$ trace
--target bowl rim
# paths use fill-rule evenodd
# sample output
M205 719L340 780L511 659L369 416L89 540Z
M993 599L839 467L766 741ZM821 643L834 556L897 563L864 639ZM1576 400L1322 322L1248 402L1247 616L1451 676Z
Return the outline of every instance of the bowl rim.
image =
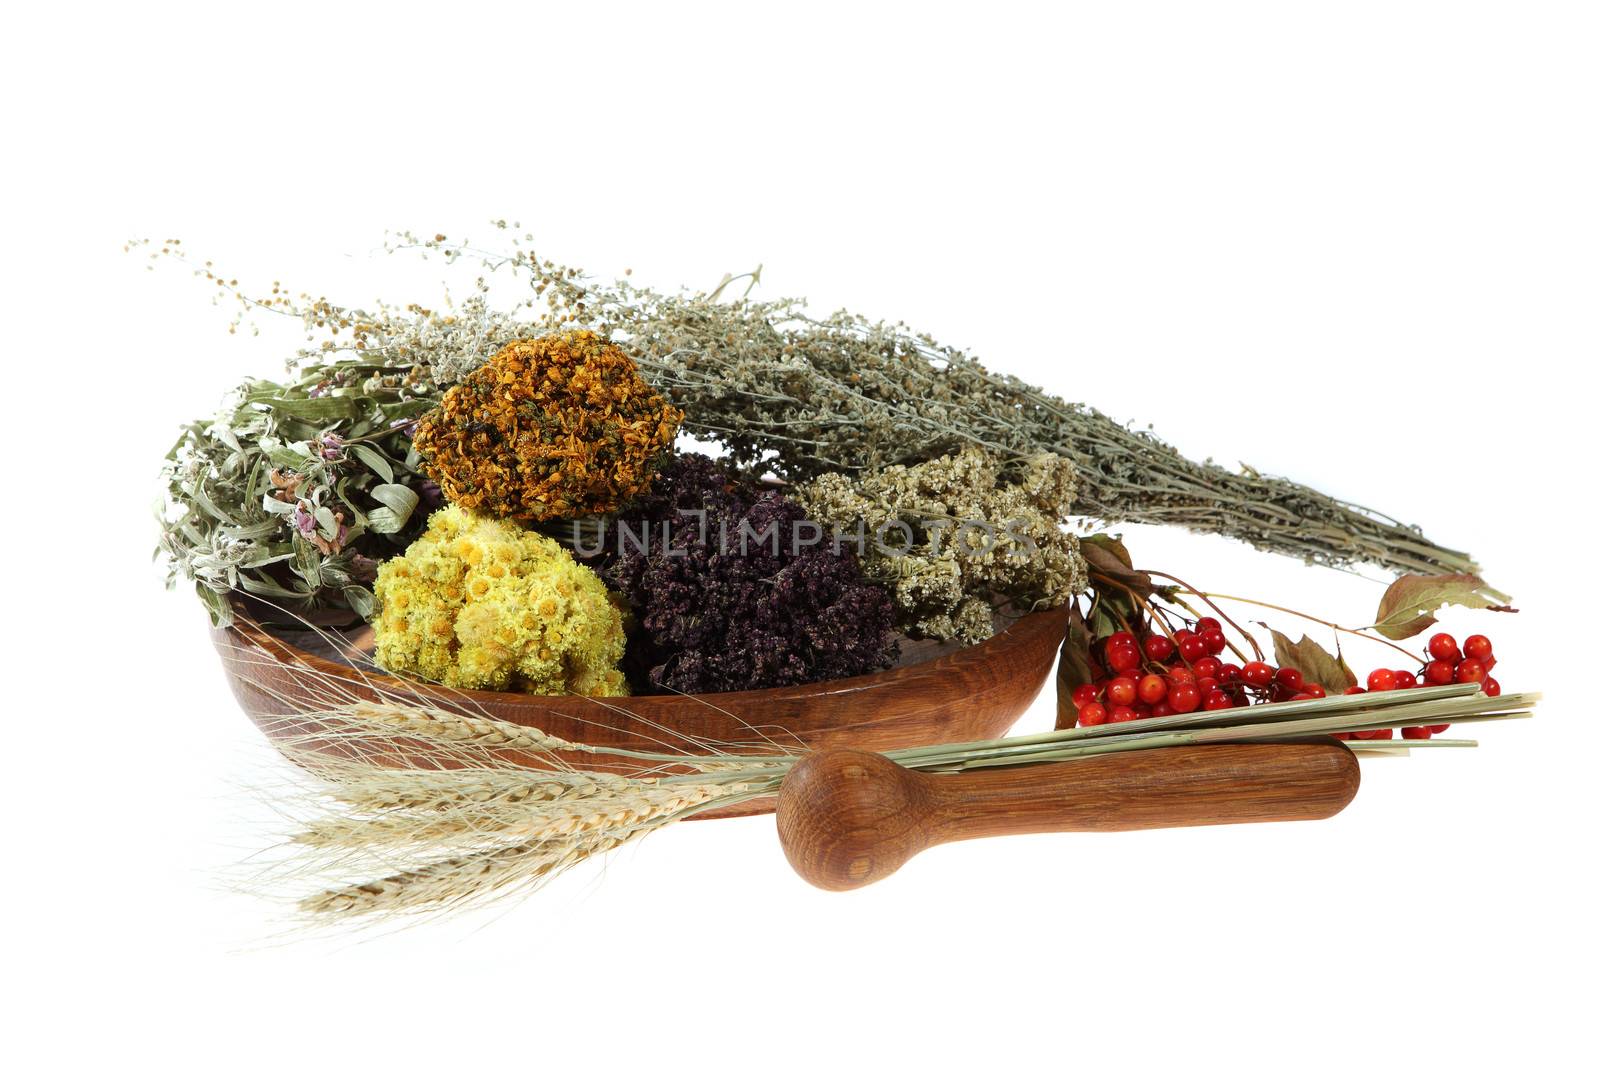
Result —
M715 700L744 704L762 701L812 700L919 682L935 670L956 668L1004 656L1015 647L1033 643L1051 629L1064 636L1068 609L1062 607L1024 613L999 632L977 644L959 647L913 664L896 666L869 674L792 686L707 693L634 695L600 698L602 703L623 709L671 706ZM548 707L552 702L579 701L592 705L596 699L577 694L545 695L506 690L457 689L418 679L399 678L380 671L366 671L293 644L273 634L255 615L247 598L232 596L234 619L229 625L243 638L283 662L293 661L303 667L352 683L454 704L466 697L507 707Z

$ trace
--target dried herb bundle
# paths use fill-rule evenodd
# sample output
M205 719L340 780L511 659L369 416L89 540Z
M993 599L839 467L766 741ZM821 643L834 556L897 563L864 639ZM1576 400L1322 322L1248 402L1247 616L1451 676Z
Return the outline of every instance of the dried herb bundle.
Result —
M625 353L587 331L572 331L511 343L447 391L438 406L420 419L413 443L450 502L505 518L538 521L610 512L649 486L658 457L675 439L680 416L646 385Z
M801 538L807 517L800 505L776 491L729 484L725 471L704 456L682 454L665 465L645 509L630 511L622 519L643 538L616 537L617 557L606 570L607 582L626 600L643 632L631 643L630 658L641 660L650 684L674 692L705 693L796 685L875 672L891 665L898 651L891 632L893 612L888 594L867 582L854 552Z
M1237 538L1260 548L1331 566L1370 564L1397 571L1428 573L1475 572L1471 557L1433 543L1413 527L1282 478L1191 461L1150 433L1132 429L1091 408L1061 400L1008 375L992 373L970 356L899 325L872 321L845 311L813 318L800 300L718 300L715 294L665 295L623 283L557 290L575 321L628 340L644 373L686 413L685 429L725 443L735 456L799 478L835 471L854 474L936 458L972 444L1017 461L1044 450L1069 457L1078 469L1080 512L1103 521L1176 525ZM545 286L556 281L531 263L523 265Z
M420 531L422 518L439 499L436 485L421 476L404 429L431 405L382 367L354 365L310 368L293 384L251 381L232 393L218 415L187 425L167 457L165 472L168 501L159 516L162 528L160 549L169 559L168 583L191 580L218 626L232 617L225 593L237 589L306 615L322 608L350 609L365 616L374 607L370 587L378 561L406 544Z
M957 453L910 467L896 465L850 478L833 472L795 487L794 494L812 519L837 529L869 531L861 563L868 577L889 587L895 601L896 625L913 636L975 644L994 633L993 602L1002 598L1026 610L1058 607L1086 588L1087 571L1075 537L1064 530L1077 483L1069 460L1044 452L1027 464L1021 478L1000 487L1001 464L986 451L967 446Z
M602 697L627 695L623 675L616 669L624 649L623 620L598 575L578 562L556 542L511 523L451 506L434 513L425 532L404 553L380 565L374 591L379 606L373 617L376 664L392 673L422 677L454 687Z
M1439 546L1414 527L1281 478L1191 461L1150 433L1134 430L1091 408L1059 399L1012 377L991 372L965 353L900 325L877 322L843 311L817 318L800 299L723 298L732 277L710 292L665 294L621 280L604 284L536 255L519 226L501 220L494 225L510 235L508 252L401 232L386 247L480 266L471 297L445 309L378 304L368 311L276 287L256 298L207 263L193 263L173 240L149 252L153 259L178 259L239 304L239 319L261 310L299 320L312 343L292 361L310 381L371 380L405 399L456 383L509 341L581 326L629 347L647 380L685 413L685 430L727 444L735 457L800 479L834 471L852 474L936 458L973 444L1014 462L1045 450L1071 458L1078 470L1080 513L1106 521L1169 524L1230 536L1265 549L1329 566L1364 564L1423 574L1475 573L1478 565L1466 554ZM263 519L248 503L255 466L229 462L200 425L187 435L187 445L210 462L205 479L173 477L173 496L194 518L173 520L163 544L174 557L174 572L193 576L210 592L238 584L236 556L256 562L259 543L237 533L255 531ZM506 308L490 304L491 277L503 272L527 284ZM285 594L270 588L255 592L315 602L320 586L297 582ZM213 513L199 498L247 499ZM268 546L277 557L289 544L281 538ZM306 432L329 430L326 418Z

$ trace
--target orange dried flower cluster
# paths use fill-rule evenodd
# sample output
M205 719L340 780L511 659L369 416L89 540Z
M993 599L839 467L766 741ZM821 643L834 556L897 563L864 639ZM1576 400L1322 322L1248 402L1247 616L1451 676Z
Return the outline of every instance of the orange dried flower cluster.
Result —
M463 508L511 519L541 521L611 511L649 486L657 459L673 442L682 416L645 382L626 353L587 330L511 342L443 395L439 406L421 419L413 442L447 499Z

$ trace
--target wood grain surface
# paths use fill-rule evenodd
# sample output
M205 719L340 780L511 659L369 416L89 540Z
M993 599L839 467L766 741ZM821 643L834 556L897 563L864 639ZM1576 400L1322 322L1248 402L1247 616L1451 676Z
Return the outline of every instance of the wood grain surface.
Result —
M1361 781L1357 759L1346 747L1330 740L1292 743L1200 745L1114 754L1071 762L937 775L905 769L876 753L842 750L814 754L801 761L786 777L778 800L777 827L783 847L793 868L814 885L831 890L854 889L888 876L921 850L944 843L999 835L1069 831L1112 831L1234 823L1320 819L1340 812L1355 795Z
M266 630L240 601L233 626L211 631L238 702L264 732L314 744L316 727L299 709L305 700L420 699L458 711L511 721L585 744L667 752L703 752L713 749L747 752L800 751L841 747L879 750L1003 736L1032 702L1050 674L1065 627L1064 611L1025 615L988 641L920 663L859 677L779 689L684 696L674 695L592 699L450 689L401 681L305 650ZM639 769L612 758L574 756L568 763L625 772ZM771 798L720 810L719 815L752 814L774 810Z

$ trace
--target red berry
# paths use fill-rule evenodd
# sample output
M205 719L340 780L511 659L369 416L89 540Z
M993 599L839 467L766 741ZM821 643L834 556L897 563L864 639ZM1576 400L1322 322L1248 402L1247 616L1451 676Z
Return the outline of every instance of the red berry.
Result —
M1455 638L1447 633L1437 633L1431 637L1428 643L1429 654L1435 659L1453 665L1461 656Z
M1192 683L1196 681L1196 677L1190 669L1183 667L1175 667L1168 671L1166 678L1169 688L1181 683Z
M1383 740L1393 740L1394 732L1392 728L1386 728L1372 731L1372 739Z
M1090 684L1086 684L1078 687L1074 690L1072 698L1075 706L1081 709L1084 705L1098 700L1099 691L1097 686Z
M1485 677L1481 683L1482 692L1487 696L1492 697L1496 697L1500 695L1502 691L1500 683L1492 677Z
M1140 700L1147 705L1154 705L1160 703L1166 696L1168 688L1166 680L1159 675L1149 674L1140 678L1137 684L1137 693Z
M1459 683L1481 683L1487 676L1487 670L1481 660L1473 657L1467 657L1455 666L1454 673L1455 681Z
M1453 681L1453 661L1448 661L1442 658L1437 658L1428 662L1423 669L1424 683L1428 686L1435 686L1449 684ZM1432 642L1430 642L1430 652L1432 649Z
M1171 688L1168 698L1168 702L1175 713L1185 714L1198 710L1202 698L1198 687L1192 682L1180 682Z
M1416 676L1409 671L1401 670L1396 673L1396 689L1405 690L1416 687L1417 682Z
M1207 655L1195 660L1191 665L1192 672L1198 678L1215 677L1221 667L1221 662L1214 656Z
M1216 681L1215 677L1209 676L1201 675L1196 677L1195 684L1200 691L1203 697L1220 689L1220 684Z
M1368 675L1367 685L1368 689L1373 692L1391 691L1398 687L1398 681L1395 672L1391 670L1381 668L1373 671Z
M1290 693L1297 693L1304 687L1304 677L1302 672L1297 669L1283 666L1276 671L1274 680L1279 687Z
M1303 688L1302 692L1317 700L1326 697L1327 693L1325 687L1316 683L1306 683Z
M1224 663L1215 676L1220 684L1226 686L1240 683L1242 679L1242 669L1239 665L1231 663Z
M1114 723L1128 722L1136 720L1139 716L1132 707L1118 706L1111 711L1107 721Z
M1179 653L1183 660L1191 663L1203 657L1207 654L1205 642L1195 634L1182 639L1178 644Z
M1104 705L1098 702L1090 702L1078 708L1078 726L1085 727L1101 725L1106 721L1108 713Z
M1175 644L1180 646L1183 638L1196 636L1196 632L1188 628L1182 628L1172 633L1171 638Z
M1302 692L1296 694L1290 698L1290 702L1297 701L1318 699L1311 694Z
M1430 729L1433 734L1438 734L1444 732L1449 728L1449 724L1440 724L1431 726Z
M1165 636L1157 633L1146 637L1144 644L1145 656L1154 663L1162 663L1169 659L1176 650L1175 643Z
M1462 644L1462 651L1465 657L1485 660L1492 656L1492 642L1484 635L1470 635Z
M1137 640L1135 636L1131 631L1125 630L1120 630L1114 632L1107 637L1107 645L1137 647Z
M1367 692L1367 689L1358 685L1354 685L1344 689L1344 695L1350 695L1363 694Z
M1132 679L1119 676L1108 683L1106 689L1106 697L1110 704L1121 706L1132 705L1137 697L1137 685Z
M1222 627L1221 622L1217 619L1213 617L1202 617L1196 621L1194 628L1197 633L1203 633L1209 631L1221 632Z
M1402 728L1401 733L1402 738L1409 740L1426 740L1431 736L1432 732L1431 728L1427 726L1409 726Z
M1140 655L1136 645L1129 643L1112 644L1108 642L1104 654L1107 665L1114 671L1121 671L1139 668L1140 663Z
M1216 711L1229 709L1233 707L1233 698L1228 694L1218 689L1204 695L1203 707L1207 711Z
M1264 688L1273 681L1274 673L1272 668L1260 660L1246 663L1242 670L1242 677L1245 684L1254 688Z
M1369 740L1374 738L1377 734L1377 730L1365 730L1363 731L1355 731L1352 735L1353 739L1364 740Z
M1215 655L1221 654L1227 647L1227 639L1221 629L1204 631L1199 636L1208 653Z
M1164 700L1151 708L1149 712L1149 716L1154 717L1167 717L1176 714L1176 712L1168 701Z

